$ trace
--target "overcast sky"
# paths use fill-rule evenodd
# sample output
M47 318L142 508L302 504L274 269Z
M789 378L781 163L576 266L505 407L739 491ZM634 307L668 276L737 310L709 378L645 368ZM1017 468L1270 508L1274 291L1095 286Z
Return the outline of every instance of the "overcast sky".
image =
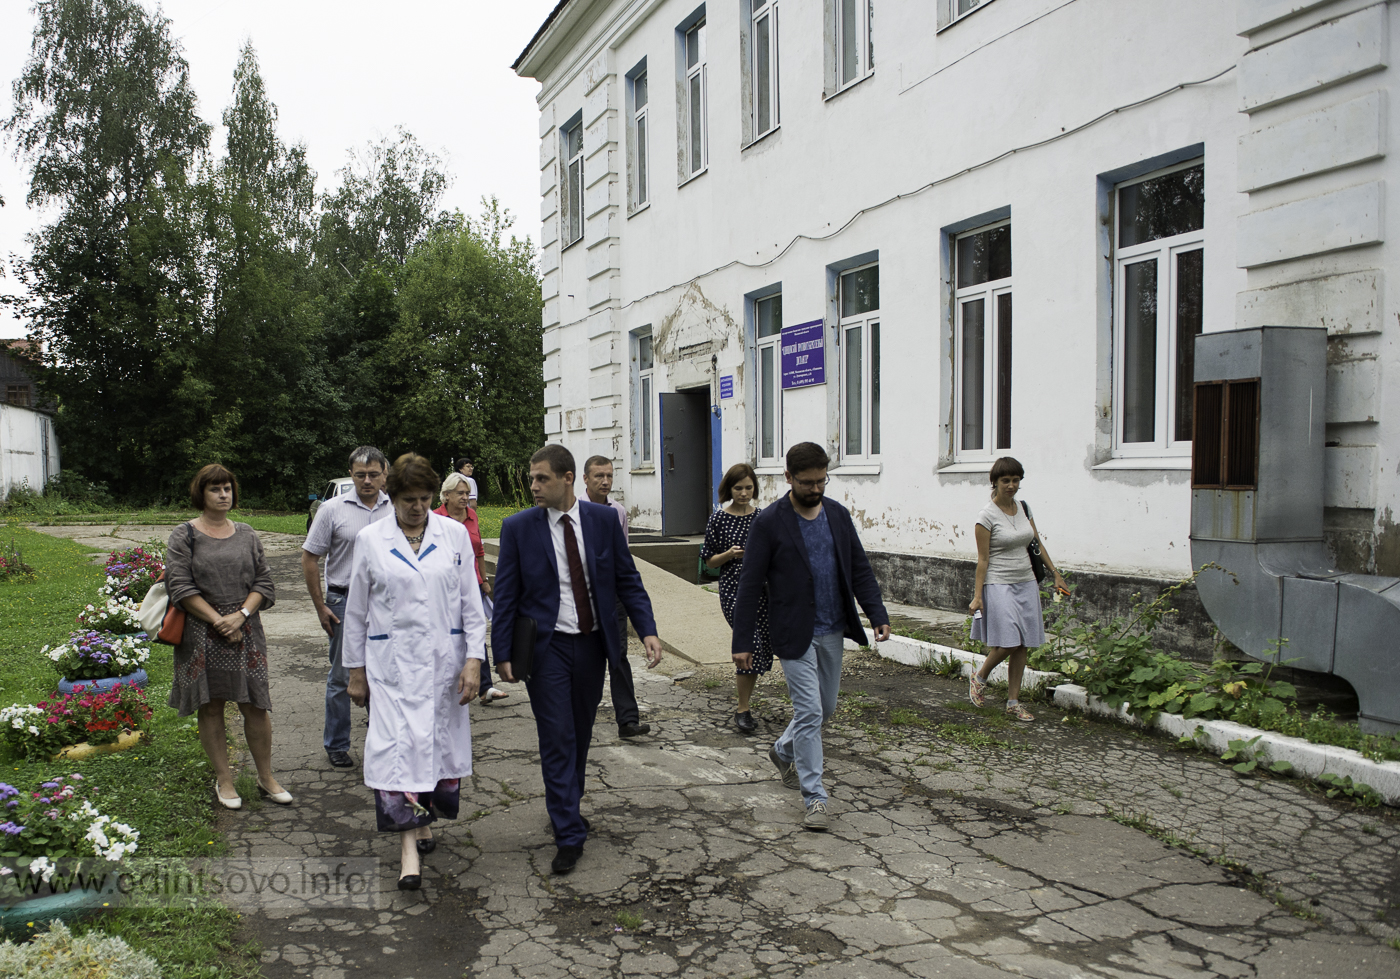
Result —
M404 125L426 147L444 157L453 181L444 206L476 214L481 196L495 194L516 217L515 233L538 239L537 82L517 77L509 67L554 6L557 0L264 0L163 0L160 6L182 44L203 119L217 126L231 95L233 69L245 38L253 41L269 98L278 106L283 141L306 143L320 191L338 182L335 172L345 165L348 151ZM46 217L26 209L27 173L7 143L0 161L0 257L27 250L23 237ZM27 60L35 19L26 0L0 0L0 118L13 112L11 85ZM18 322L0 319L0 338L22 335ZM224 135L220 126L213 138L213 149L222 154ZM14 280L7 277L0 285L7 292ZM155 0L141 0L148 9L156 9Z

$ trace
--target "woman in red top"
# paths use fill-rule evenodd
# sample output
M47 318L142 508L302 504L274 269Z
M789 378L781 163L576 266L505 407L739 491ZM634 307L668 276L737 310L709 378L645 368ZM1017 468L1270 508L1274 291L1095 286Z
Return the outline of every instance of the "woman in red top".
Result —
M465 525L473 548L476 573L483 597L483 605L489 617L491 605L488 600L492 593L492 586L484 574L483 566L484 546L480 533L477 511L468 505L471 491L469 480L457 471L448 474L441 487L441 498L444 504L432 512L461 522ZM492 685L488 649L487 658L482 661L481 672L481 703L487 704L510 695Z

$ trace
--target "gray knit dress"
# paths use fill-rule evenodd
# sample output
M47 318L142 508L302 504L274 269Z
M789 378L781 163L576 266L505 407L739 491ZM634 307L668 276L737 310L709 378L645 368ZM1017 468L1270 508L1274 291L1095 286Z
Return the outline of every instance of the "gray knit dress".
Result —
M168 704L186 717L210 701L232 701L270 710L267 646L259 613L254 613L247 621L237 642L229 643L207 623L187 614L182 643L175 648L174 678ZM199 594L222 616L236 612L254 590L263 596L262 609L274 605L275 591L261 542L251 526L234 522L235 534L225 539L209 537L187 523L177 527L167 542L166 581L170 599L177 602Z

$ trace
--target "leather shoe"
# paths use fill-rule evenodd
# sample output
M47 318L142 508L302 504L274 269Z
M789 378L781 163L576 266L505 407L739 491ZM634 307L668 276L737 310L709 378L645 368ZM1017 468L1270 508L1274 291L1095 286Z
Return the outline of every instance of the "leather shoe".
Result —
M650 724L644 723L627 723L619 726L619 735L623 738L630 738L635 737L649 733L651 729Z
M417 851L420 855L426 855L435 851L436 847L436 838L428 838L426 839L418 839L415 844Z
M739 731L746 734L754 732L757 728L757 724L752 715L751 711L735 712L735 723Z
M583 851L583 846L566 846L559 846L556 855L553 859L551 865L552 873L556 875L567 875L574 869Z
M421 886L421 874L412 874L403 876L398 879L398 889L403 890L419 890Z
M348 752L344 751L327 751L329 763L334 767L339 768L351 768L355 767L355 762Z

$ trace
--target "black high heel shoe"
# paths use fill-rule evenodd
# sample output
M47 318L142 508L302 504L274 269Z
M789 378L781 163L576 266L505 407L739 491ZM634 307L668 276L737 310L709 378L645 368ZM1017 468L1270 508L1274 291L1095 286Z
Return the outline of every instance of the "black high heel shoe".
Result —
M398 879L398 889L403 890L419 890L421 886L421 874L412 874L403 876Z
M416 849L420 855L428 855L435 851L436 847L436 839L431 837L426 839L420 839L416 840Z

